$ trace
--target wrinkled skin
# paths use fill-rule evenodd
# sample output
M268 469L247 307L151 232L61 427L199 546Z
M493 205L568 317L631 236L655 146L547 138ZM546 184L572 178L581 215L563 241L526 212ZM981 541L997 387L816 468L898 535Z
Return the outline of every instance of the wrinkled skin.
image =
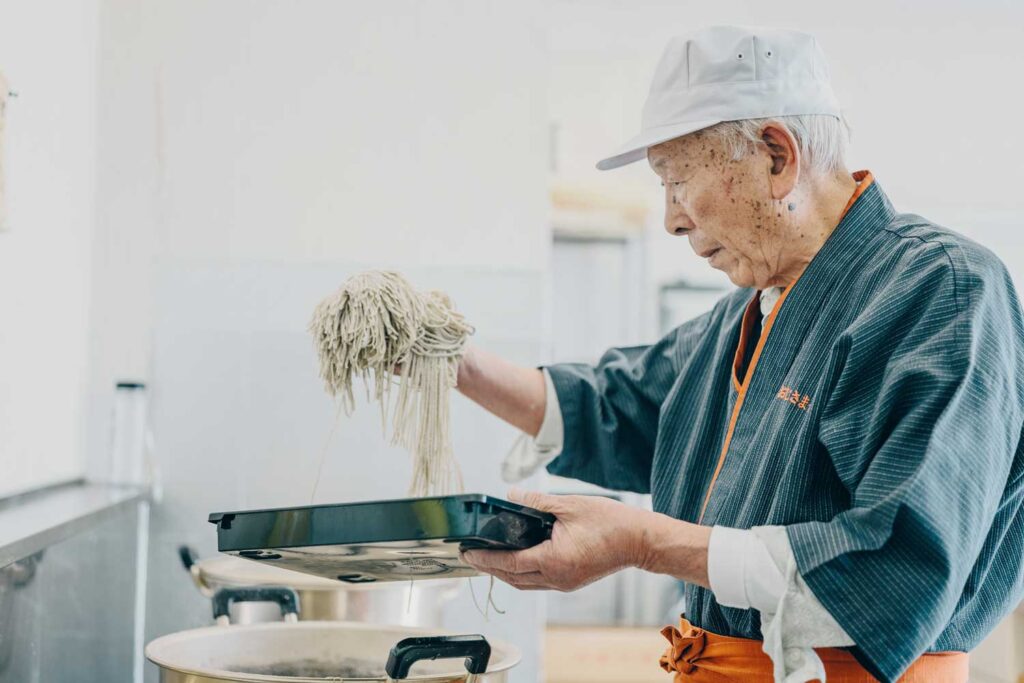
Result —
M549 541L521 552L469 551L463 554L464 561L520 589L552 589L564 591L574 590L624 568L637 565L641 557L640 533L644 511L599 496L555 496L512 490L510 499L533 508L550 512L558 518Z
M508 499L553 514L557 517L550 540L521 552L476 550L463 552L463 561L517 588L525 590L552 589L562 591L572 591L627 567L639 567L652 572L667 573L707 587L706 552L710 529L637 508L600 496L550 495L512 490Z
M763 141L738 161L731 158L724 142L716 135L702 131L651 147L647 159L665 187L665 227L669 234L688 237L693 251L703 257L716 248L722 250L708 261L711 266L726 273L736 286L761 288L787 285L798 277L831 233L857 184L845 171L837 177L813 174L801 169L798 143L784 126L768 123L763 130Z

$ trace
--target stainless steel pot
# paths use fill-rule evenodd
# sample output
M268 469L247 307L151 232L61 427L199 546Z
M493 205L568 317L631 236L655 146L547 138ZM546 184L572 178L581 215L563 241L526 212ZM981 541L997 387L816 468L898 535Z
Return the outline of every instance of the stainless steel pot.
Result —
M146 647L145 656L160 668L160 683L205 683L248 682L315 683L325 681L380 681L407 680L422 683L507 683L508 672L521 658L516 647L497 642L490 644L480 635L461 636L424 629L339 622L296 621L299 598L287 588L227 589L216 594L215 611L219 623L224 624L231 603L239 600L276 598L290 618L284 623L225 625L189 630L157 638Z
M209 598L222 588L254 586L289 586L298 592L302 606L300 619L314 621L351 621L422 627L441 626L444 608L457 594L461 584L455 579L419 580L410 583L346 584L227 555L201 559L188 546L180 546L179 557L202 595ZM231 621L237 625L281 620L281 612L277 605L264 602L238 602L231 607Z

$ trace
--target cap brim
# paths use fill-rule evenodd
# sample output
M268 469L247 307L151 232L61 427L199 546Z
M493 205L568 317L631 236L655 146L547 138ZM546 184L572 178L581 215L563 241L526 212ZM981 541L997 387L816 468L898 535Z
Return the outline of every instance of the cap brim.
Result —
M646 158L648 148L655 145L677 138L720 123L722 120L703 120L655 127L644 131L627 142L613 155L599 161L596 165L597 170L611 170Z

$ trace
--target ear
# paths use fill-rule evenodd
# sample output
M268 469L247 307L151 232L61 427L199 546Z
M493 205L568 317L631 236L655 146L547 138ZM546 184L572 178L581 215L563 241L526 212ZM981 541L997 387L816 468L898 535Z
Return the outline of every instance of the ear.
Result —
M769 171L769 179L773 199L782 200L795 188L799 179L801 161L799 146L795 138L786 127L779 123L769 122L762 128L761 137L767 148L769 153L771 164Z

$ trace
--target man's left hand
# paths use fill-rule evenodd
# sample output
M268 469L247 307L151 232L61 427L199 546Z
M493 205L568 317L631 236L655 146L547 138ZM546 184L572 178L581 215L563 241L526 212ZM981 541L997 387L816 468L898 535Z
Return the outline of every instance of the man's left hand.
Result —
M572 591L627 567L642 566L645 553L645 531L657 515L601 496L550 495L512 490L508 499L536 509L552 513L557 517L550 539L534 547L520 551L501 551L475 550L463 552L462 559L468 564L517 588L529 590L544 589Z

